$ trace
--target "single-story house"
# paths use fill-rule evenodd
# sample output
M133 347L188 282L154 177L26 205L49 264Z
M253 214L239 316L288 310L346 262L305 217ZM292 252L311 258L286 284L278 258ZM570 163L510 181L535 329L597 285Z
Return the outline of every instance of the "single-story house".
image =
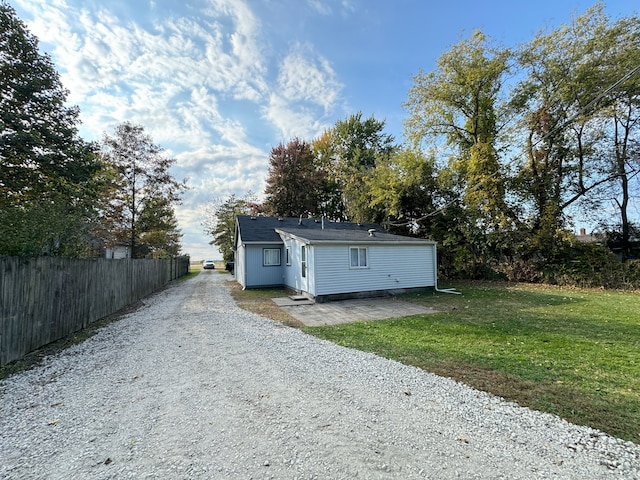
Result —
M234 241L235 279L245 288L259 288L283 286L318 301L363 296L372 296L418 288L436 287L436 242L428 240L391 234L376 224L361 224L346 222L332 222L322 219L298 218L282 218L259 216L237 216Z

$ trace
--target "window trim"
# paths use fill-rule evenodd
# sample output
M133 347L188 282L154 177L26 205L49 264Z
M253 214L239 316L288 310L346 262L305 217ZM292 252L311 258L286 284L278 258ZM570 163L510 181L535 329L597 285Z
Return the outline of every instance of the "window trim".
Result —
M349 269L365 269L369 268L369 262L368 247L356 246L349 246ZM352 252L357 249L357 256L358 264L354 266L353 261ZM361 251L364 251L364 265L361 264L362 257L361 256Z
M266 267L277 266L281 266L281 249L279 248L263 248L263 266ZM276 251L278 252L277 261L279 263L267 263L267 252L274 252L272 251Z
M291 247L289 246L287 246L285 251L286 263L284 263L288 266L291 266Z

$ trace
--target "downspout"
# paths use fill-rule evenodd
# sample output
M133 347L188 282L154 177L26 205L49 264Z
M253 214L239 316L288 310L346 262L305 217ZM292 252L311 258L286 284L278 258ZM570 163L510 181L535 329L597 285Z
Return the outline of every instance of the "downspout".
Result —
M242 291L246 290L246 282L247 284L246 275L247 268L246 263L246 247L243 246L244 259L243 272L242 271L243 280L242 284L243 286ZM234 265L234 274L237 274L238 270L238 262L236 261ZM234 257L234 260L237 260L236 256L239 258L239 256L236 251L236 255Z
M434 280L434 289L436 292L443 293L461 295L462 293L457 291L453 288L439 289L437 283L437 251L436 246L434 243L433 254L433 258Z

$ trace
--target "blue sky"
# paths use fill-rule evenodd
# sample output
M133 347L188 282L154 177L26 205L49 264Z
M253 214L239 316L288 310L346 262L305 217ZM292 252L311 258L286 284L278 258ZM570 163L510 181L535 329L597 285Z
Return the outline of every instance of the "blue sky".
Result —
M81 107L81 135L87 140L97 140L124 121L140 124L167 153L178 160L172 172L177 179L187 178L190 188L176 212L183 235L183 249L195 259L218 258L217 248L207 245L211 239L202 232L201 222L206 204L250 191L262 194L271 148L296 137L311 141L337 121L357 112L386 121L386 131L402 141L403 104L416 73L434 70L438 56L478 28L503 46L514 47L531 39L540 29L551 29L586 11L595 1L571 0L541 0L530 2L499 0L474 1L462 0L102 0L8 0L40 41L41 50L50 54L69 93L69 102ZM604 2L606 13L615 18L638 12L637 0L612 0Z

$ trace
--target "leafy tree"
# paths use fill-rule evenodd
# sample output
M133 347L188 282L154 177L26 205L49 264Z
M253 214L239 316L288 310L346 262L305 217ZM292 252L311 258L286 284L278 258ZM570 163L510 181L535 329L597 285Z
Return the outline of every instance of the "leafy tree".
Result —
M638 136L640 128L640 57L640 18L633 16L617 20L608 30L606 35L598 39L602 42L607 54L606 70L602 72L607 80L609 87L606 97L607 106L599 115L605 122L606 144L613 146L613 154L610 158L610 175L615 178L613 197L619 213L620 237L618 241L623 261L629 257L633 232L633 227L629 214L629 204L633 194L633 181L640 172L640 140Z
M332 130L327 130L319 137L312 142L312 151L317 163L317 167L323 174L323 182L318 207L318 215L329 219L333 221L343 220L347 219L338 172L338 165L335 160L334 147L332 140Z
M324 187L324 172L318 166L310 144L302 140L295 138L286 145L280 144L272 149L269 161L269 170L266 182L264 207L267 214L291 217L302 215L310 215L315 216L321 213L322 195Z
M381 213L371 208L371 199L364 180L370 176L377 163L388 161L395 148L393 136L384 133L385 122L376 120L373 116L363 120L361 112L349 116L344 120L337 121L334 127L327 133L330 147L324 150L330 156L325 161L331 184L335 186L341 197L341 202L333 201L334 205L342 204L345 209L341 212L336 212L338 219L364 222L381 220Z
M144 256L145 250L141 247L143 234L149 233L145 228L152 228L154 232L159 222L150 222L151 211L161 207L162 216L166 219L168 213L179 200L186 187L184 183L177 181L169 172L170 167L175 163L175 159L164 156L161 148L154 144L150 136L145 133L143 127L126 122L116 127L114 137L105 134L103 141L103 157L112 169L114 180L114 189L103 211L103 220L111 242L120 242L128 244L131 248L133 258ZM175 227L169 224L165 224L167 234L175 234ZM140 220L145 208L147 212L148 227Z
M508 72L509 51L488 46L485 36L480 32L475 32L471 38L454 46L439 58L437 69L427 74L421 72L415 77L405 105L410 113L405 123L405 132L408 139L417 147L426 142L441 150L445 148L451 152L447 167L449 188L459 192L461 202L467 209L470 223L476 224L485 233L510 226L513 216L505 201L506 190L498 154L498 137L501 129L497 118L498 102L505 76Z
M521 166L520 176L526 197L523 201L532 203L532 245L540 252L553 252L555 245L561 243L567 217L568 208L579 203L597 200L596 192L613 179L603 160L607 156L601 147L604 134L597 107L602 109L602 94L609 85L607 49L602 39L607 38L608 25L601 6L598 4L582 15L548 34L540 33L519 52L518 61L524 70L525 78L515 89L512 104L522 116L527 145L526 150L527 162Z
M439 190L436 165L434 157L426 158L420 150L407 148L394 152L386 162L379 161L369 178L364 179L371 198L370 204L372 208L382 210L388 222L416 234L430 222L432 215L442 203Z
M225 200L219 199L211 203L205 210L205 216L202 223L206 234L211 235L214 239L209 243L218 247L223 256L225 262L233 261L234 257L233 251L235 230L236 215L247 215L252 213L256 208L256 196L251 192L249 192L242 197L238 197L233 194Z
M100 183L94 180L102 168L96 153L96 145L85 143L78 135L78 108L65 106L68 92L64 89L50 58L38 52L38 42L6 2L0 2L0 253L11 255L51 255L80 256L86 252L88 239L87 225L95 213L92 205L100 189Z
M47 200L40 203L36 202L26 202L20 205L4 207L0 211L0 254L4 255L27 256L36 256L45 255L69 257L83 257L91 254L89 241L91 237L87 216L82 209L71 206L65 209L64 204L65 198L50 196Z
M151 196L145 199L138 221L138 230L140 232L140 243L139 247L141 252L148 256L156 258L167 256L179 256L181 248L180 240L182 236L178 228L178 224L173 207L167 198L159 196Z
M438 192L437 210L431 214L426 207L424 216L417 219L417 223L425 226L425 234L441 242L452 269L468 276L483 276L502 248L504 233L516 229L518 220L513 208L507 204L507 178L499 156L502 127L499 118L503 102L502 90L505 77L509 70L510 51L490 46L482 32L475 32L470 39L462 41L440 56L436 70L425 74L421 72L415 77L405 105L409 113L405 126L405 135L415 150L426 145L434 152L449 154L446 162L436 161L434 176L437 181L429 186Z

